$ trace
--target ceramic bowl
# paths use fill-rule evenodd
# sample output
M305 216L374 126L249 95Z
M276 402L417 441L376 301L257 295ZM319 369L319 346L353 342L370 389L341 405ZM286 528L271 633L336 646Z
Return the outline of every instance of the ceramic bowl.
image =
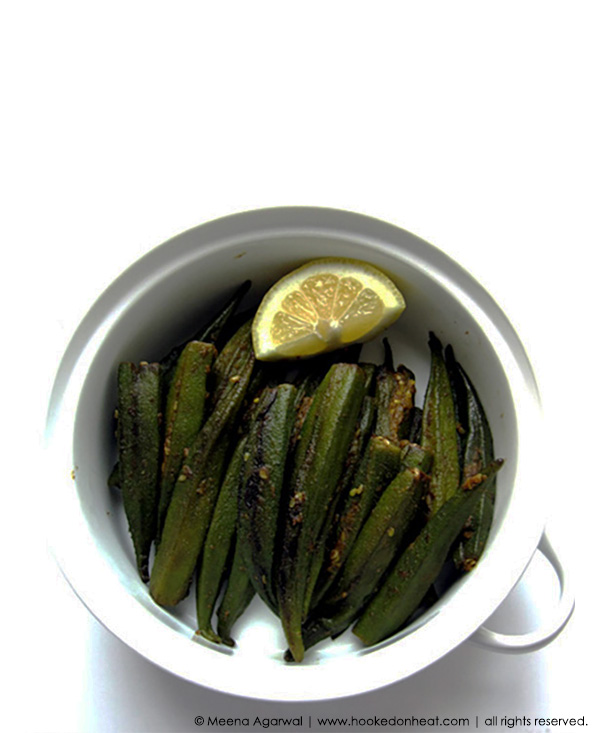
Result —
M156 664L189 681L227 693L272 700L307 700L330 699L372 690L404 678L433 663L469 637L506 651L539 648L563 628L572 607L560 565L543 539L541 548L553 561L563 584L563 598L552 625L525 636L499 636L482 626L516 584L542 540L545 521L539 468L542 454L540 401L532 368L518 336L500 308L478 282L440 250L400 228L365 216L339 210L293 207L245 212L200 225L158 246L122 273L98 299L77 329L59 367L50 402L47 435L53 503L53 544L56 557L70 584L95 617L124 642ZM477 567L449 589L440 600L414 623L383 643L366 649L349 633L311 649L301 665L283 662L285 642L277 620L257 598L236 626L237 648L229 649L195 637L195 609L190 598L172 611L156 606L137 574L119 494L108 489L105 481L116 458L111 418L116 401L116 366L121 360L158 360L171 345L190 335L242 281L251 278L253 285L247 304L254 302L281 276L306 261L321 256L341 256L367 260L390 275L406 296L406 312L387 332L397 362L403 362L416 373L418 404L422 401L429 371L428 331L433 330L444 343L450 343L478 389L492 426L497 454L507 460L499 476L494 521L486 552ZM381 361L381 339L365 346L363 358Z

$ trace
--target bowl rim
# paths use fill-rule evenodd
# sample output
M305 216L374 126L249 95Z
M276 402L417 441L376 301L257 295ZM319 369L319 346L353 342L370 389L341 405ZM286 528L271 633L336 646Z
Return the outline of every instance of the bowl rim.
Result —
M285 665L285 673L268 688L254 671L251 658L236 657L236 674L232 676L230 654L212 654L208 671L199 660L198 646L192 643L168 612L140 613L148 599L125 591L114 572L109 572L86 530L76 490L51 492L54 499L48 506L52 529L49 545L64 576L83 603L104 627L150 661L182 678L215 690L250 698L276 701L301 701L333 699L370 691L406 678L439 659L471 635L493 613L521 577L538 545L545 523L545 503L539 501L542 484L530 461L518 461L514 492L492 548L441 612L426 622L427 645L422 644L422 633L402 634L402 654L398 656L398 645L386 642L352 656L342 656L324 665ZM459 264L432 244L395 225L364 214L326 207L294 206L250 210L228 215L193 227L158 245L134 262L103 291L77 327L61 359L49 399L45 436L48 475L64 486L73 469L73 433L76 408L86 373L101 342L129 301L133 282L145 289L190 258L226 242L245 242L265 234L270 236L309 235L342 236L387 251L401 249L403 256L467 301L502 362L518 412L519 445L532 446L540 441L541 404L532 366L512 323L482 285Z

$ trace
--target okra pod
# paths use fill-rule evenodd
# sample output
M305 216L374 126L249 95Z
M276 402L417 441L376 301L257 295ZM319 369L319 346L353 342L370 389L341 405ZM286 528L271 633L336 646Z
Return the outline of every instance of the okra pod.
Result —
M321 538L319 550L313 556L308 580L309 594L311 598L310 604L312 608L317 605L328 587L325 583L327 576L324 566L326 556L328 551L327 544L336 520L341 508L341 499L346 496L352 487L356 473L367 444L370 438L375 415L375 402L373 397L367 395L364 399L354 435L348 452L343 471L321 532ZM368 367L373 365L362 365L363 369ZM320 578L323 578L323 583L319 584ZM368 386L368 370L367 372L367 388ZM305 607L305 611L307 614L309 609Z
M341 571L327 596L316 610L315 619L308 623L304 630L305 648L328 636L340 634L351 624L377 587L405 540L407 531L418 509L429 480L426 474L418 467L403 469L387 487L365 523Z
M314 398L313 396L305 396L300 400L296 399L296 413L290 441L290 449L292 456L295 454L296 448L306 419L310 411Z
M282 384L275 388L268 388L263 392L256 409L245 449L239 495L238 543L252 584L259 595L271 609L277 610L277 604L274 574L274 560L279 529L281 499L290 437L295 415L295 404L296 388L290 384Z
M159 364L142 362L138 365L124 361L118 367L118 427L119 481L122 492L123 503L134 547L138 572L145 583L148 579L148 563L151 546L155 537L159 484L161 438L160 429L161 389L161 369Z
M333 603L341 599L351 599L356 602L356 607L360 608L364 599L370 594L394 557L404 538L407 530L416 513L429 481L427 475L419 468L404 468L392 481L386 489L365 523L330 594Z
M297 407L305 397L311 397L315 392L329 370L335 363L357 363L362 348L362 344L354 344L347 347L313 357L301 362L298 367L298 372L295 378L294 383L297 388Z
M300 374L297 379L297 385L296 404L297 416L292 434L292 451L299 441L301 431L307 432L312 430L312 425L316 417L316 411L310 411L313 401L331 368L336 364L354 364L361 350L352 353L355 346L363 347L359 344L338 351L330 352L312 359L302 366ZM363 371L365 379L364 392L368 394L376 366L368 363L360 363L359 365ZM304 424L306 419L310 414L310 419L304 429Z
M213 372L214 392L211 399L213 409L230 389L232 384L239 382L248 367L248 356L253 353L251 334L252 320L246 320L225 345L214 361ZM253 357L250 373L248 377L248 385L256 363Z
M386 438L395 444L407 437L410 428L412 412L414 406L415 380L413 373L401 364L396 371L392 371L384 366L379 368L375 377L376 389L375 397L377 406L377 414L374 432L375 434Z
M430 473L433 459L431 452L419 444L406 440L400 442L401 454L401 468L418 468L426 473Z
M367 395L363 401L353 436L345 462L344 467L339 485L341 495L347 489L349 490L365 450L365 448L371 438L375 415L375 402L373 397Z
M255 594L255 590L250 580L248 569L243 558L239 542L236 541L231 568L227 580L225 591L217 612L217 633L222 642L229 646L236 646L231 634L234 625L249 605Z
M283 532L283 538L277 584L277 591L280 615L290 649L297 662L303 657L302 635L303 612L306 604L307 581L312 553L317 551L321 529L336 486L339 480L358 416L365 394L365 374L359 366L350 364L336 364L331 368L318 389L300 435L290 482L290 490Z
M237 423L237 434L241 437L247 435L253 422L261 397L265 390L276 387L280 384L285 382L286 371L282 366L282 362L262 362L256 361L252 375L240 413L240 417Z
M238 494L246 442L246 438L242 438L236 447L224 477L209 527L200 561L196 591L197 632L209 640L216 642L222 641L213 629L211 621L216 602L227 568L227 560L231 558L238 513Z
M459 454L454 403L450 382L442 353L442 346L438 338L430 331L429 338L429 346L431 353L431 369L423 406L421 445L433 454L430 489L430 515L434 515L444 503L458 491L460 480Z
M476 389L461 365L456 361L457 376L462 380L464 393L466 420L466 431L464 439L463 470L463 481L475 474L494 457L493 437L486 414ZM472 570L481 556L488 538L493 518L496 488L496 481L492 478L467 523L464 533L454 553L454 560L457 567L466 571ZM454 357L450 349L450 358Z
M458 364L455 358L453 347L449 344L445 347L444 354L446 367L453 397L459 454L459 464L461 468L461 476L462 470L466 435L468 428L468 413L467 400L468 400L463 377Z
M157 550L150 577L150 595L161 606L173 606L180 602L188 593L204 543L223 476L229 441L225 435L219 440L211 441L203 462L195 461L196 472L190 472L185 462L176 484L166 517L160 544Z
M445 502L429 521L412 544L402 553L380 588L368 604L352 632L367 645L372 645L387 638L402 628L416 610L443 567L450 548L485 489L486 484L501 467L503 461L495 460L481 472L468 479L452 497Z
M483 553L491 528L494 513L495 493L495 486L489 486L484 492L474 509L468 520L461 539L455 552L454 561L457 568L468 572L473 570Z
M176 365L169 388L165 409L163 459L161 469L160 494L158 513L158 539L160 537L173 489L186 454L199 431L204 420L207 391L207 378L217 352L213 345L197 341L191 341L184 348Z
M406 440L401 442L401 462L400 469L406 469L417 468L427 474L427 488L418 507L418 510L413 518L406 538L408 542L412 541L417 535L428 520L428 507L430 476L431 467L433 458L431 452L422 447L420 444Z
M467 400L467 432L465 438L465 446L463 468L463 480L477 473L494 458L493 437L483 405L473 384L461 365L457 364L464 381Z
M176 605L187 593L198 558L202 549L220 485L222 466L233 431L233 425L242 404L252 373L255 361L249 328L245 328L245 349L240 342L235 352L235 373L224 381L220 399L213 405L212 410L192 445L176 481L150 578L150 592L155 601L161 605ZM227 374L226 365L222 364L222 374ZM215 362L215 370L222 355L223 351Z
M339 513L326 541L326 557L316 586L318 599L323 597L331 585L346 560L354 542L369 514L385 488L398 472L401 458L401 448L380 436L374 436L370 439L351 487L342 498Z

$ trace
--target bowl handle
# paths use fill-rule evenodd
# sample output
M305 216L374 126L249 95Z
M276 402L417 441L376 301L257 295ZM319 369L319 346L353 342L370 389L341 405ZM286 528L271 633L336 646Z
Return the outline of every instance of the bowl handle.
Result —
M503 634L492 631L482 626L469 638L480 645L499 651L507 653L522 653L536 651L550 643L564 628L572 615L574 608L574 598L563 567L545 532L537 548L551 564L558 578L560 586L560 598L550 621L541 628L531 632L522 634Z

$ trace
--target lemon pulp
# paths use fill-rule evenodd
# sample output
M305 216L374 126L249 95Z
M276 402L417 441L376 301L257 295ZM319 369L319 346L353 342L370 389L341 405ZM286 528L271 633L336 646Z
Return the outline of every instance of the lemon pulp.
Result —
M386 328L401 315L405 308L404 298L393 282L377 268L363 261L332 257L314 260L289 273L274 284L264 297L256 314L253 325L253 344L257 358L263 360L308 357L372 338Z

